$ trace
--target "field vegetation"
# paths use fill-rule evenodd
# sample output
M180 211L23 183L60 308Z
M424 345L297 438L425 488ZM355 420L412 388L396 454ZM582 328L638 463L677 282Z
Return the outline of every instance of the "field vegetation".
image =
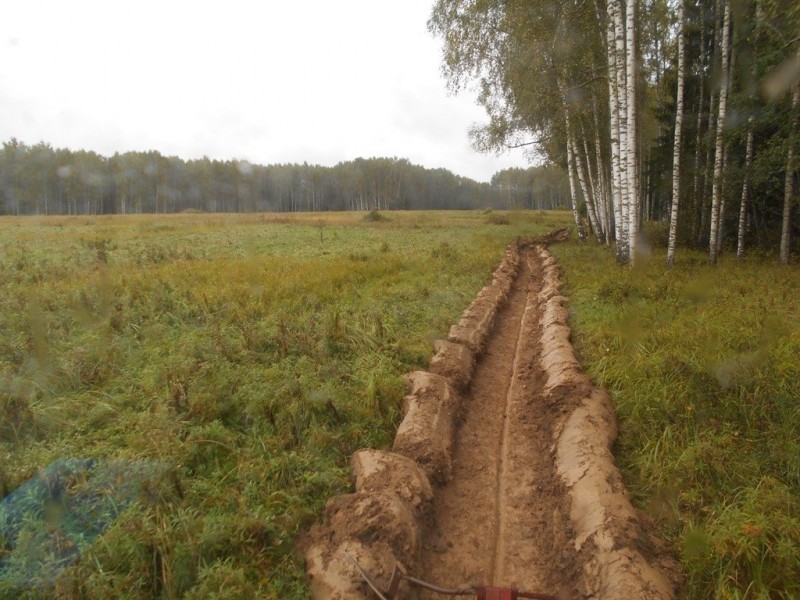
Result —
M56 514L1 544L0 597L65 598L303 598L306 594L301 558L292 550L299 533L317 518L328 497L348 489L347 459L357 448L386 446L393 437L405 388L401 374L427 365L435 338L442 337L490 276L506 243L520 236L542 233L567 219L563 213L465 213L372 213L318 215L186 215L131 217L0 218L0 410L2 414L0 474L4 496L55 461L87 459L159 466L142 484L138 500L96 539L68 527L71 515ZM82 559L63 571L52 589L44 578L74 545L82 552ZM87 494L85 481L68 485L71 495ZM46 551L33 548L45 538Z
M725 254L716 268L709 266L706 253L685 251L673 270L665 269L666 234L650 231L664 242L638 269L615 268L613 252L596 246L560 245L550 248L564 269L571 310L574 340L582 363L593 378L611 392L620 422L620 436L615 454L628 488L681 560L686 579L682 597L689 599L800 598L800 311L797 295L798 270L779 266L774 255L753 255L742 261Z
M6 496L54 461L87 459L133 465L160 465L100 537L73 536L82 556L51 582L11 578L0 569L0 598L306 598L307 592L296 539L320 514L327 497L349 489L346 461L360 447L385 447L392 439L405 389L401 374L428 364L434 338L442 337L490 276L506 243L569 223L569 213L486 212L388 213L12 218L0 219L0 491ZM776 266L774 256L726 257L714 268L702 253L681 253L673 270L664 268L665 248L656 245L634 270L616 267L613 249L570 242L551 248L565 269L576 346L589 373L612 393L621 423L616 455L634 498L684 565L684 598L795 598L800 592L800 422L798 418L800 334L796 269ZM10 563L12 540L0 545L0 566ZM44 525L53 545L59 515ZM46 558L25 555L39 565Z

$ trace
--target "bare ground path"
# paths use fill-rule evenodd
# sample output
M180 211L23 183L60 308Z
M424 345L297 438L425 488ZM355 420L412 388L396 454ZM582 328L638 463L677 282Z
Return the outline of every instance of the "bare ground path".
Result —
M474 584L513 585L525 590L569 594L577 578L569 519L569 503L563 497L563 487L556 473L551 450L553 416L541 393L543 382L539 372L540 328L538 293L541 286L541 266L537 255L529 249L522 254L520 269L507 302L497 315L492 334L475 372L470 389L463 400L462 417L454 442L452 479L438 490L434 498L435 528L424 537L421 565L425 570L421 578L446 587L466 587ZM437 597L423 594L422 598Z

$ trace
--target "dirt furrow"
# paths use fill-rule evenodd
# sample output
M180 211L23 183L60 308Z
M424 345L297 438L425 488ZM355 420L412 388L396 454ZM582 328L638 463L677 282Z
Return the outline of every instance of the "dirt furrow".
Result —
M537 372L539 346L538 292L542 281L538 259L532 252L524 252L520 270L506 304L497 315L491 336L474 374L470 390L463 400L462 417L453 448L453 479L437 491L434 501L435 528L426 535L421 561L425 579L449 587L465 587L476 584L514 585L527 590L554 591L574 583L574 567L563 556L569 556L569 528L563 500L553 493L559 488L550 451L552 433L547 422L540 392L542 379Z
M544 247L531 242L509 246L490 283L482 289L444 341L439 341L428 371L407 374L410 392L403 400L403 418L390 451L364 450L354 454L351 464L355 492L331 499L325 511L325 522L311 530L305 552L314 600L367 600L378 597L377 590L387 590L396 566L416 577L446 588L505 587L583 600L615 600L619 598L673 599L676 585L670 561L643 530L640 516L631 505L610 451L617 432L612 405L605 391L594 386L575 359L557 265ZM439 597L404 580L391 598L429 600ZM558 230L540 245L565 238Z
M438 491L434 503L435 529L426 536L421 562L426 570L424 577L443 586L460 587L480 582L487 583L493 578L494 560L501 503L496 500L499 489L504 426L508 393L515 357L521 318L524 311L527 289L520 281L529 278L529 270L523 262L520 270L526 274L518 277L505 306L496 317L493 333L476 368L469 394L462 400L462 412L453 450L453 478Z

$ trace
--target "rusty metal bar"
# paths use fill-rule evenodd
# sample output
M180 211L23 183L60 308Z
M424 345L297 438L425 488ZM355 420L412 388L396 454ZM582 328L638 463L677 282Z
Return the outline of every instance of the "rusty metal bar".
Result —
M556 596L541 593L520 591L504 588L473 587L460 589L450 589L437 586L408 575L396 564L392 574L388 591L383 593L352 556L348 553L344 552L345 557L349 560L380 600L392 600L398 591L400 582L404 580L415 586L421 587L442 595L453 596L480 596L479 592L483 592L484 596L487 590L501 591L512 593L514 598L537 600L559 600Z
M388 598L382 593L374 582L370 578L357 562L348 552L344 552L344 556L351 562L369 586L377 595L380 600L391 600Z

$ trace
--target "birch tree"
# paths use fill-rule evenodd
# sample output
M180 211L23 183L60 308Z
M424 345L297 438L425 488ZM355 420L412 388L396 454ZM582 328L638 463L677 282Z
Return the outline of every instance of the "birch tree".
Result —
M578 236L580 242L583 243L587 239L580 216L578 208L576 177L576 171L575 160L571 135L568 129L567 134L567 163L570 188L570 193L572 201L572 210Z
M620 218L618 222L617 237L617 261L621 264L628 264L630 260L630 220L631 192L630 188L631 180L629 176L630 159L628 138L629 134L628 120L629 114L628 108L629 92L627 82L626 32L624 26L624 6L621 0L610 0L614 28L615 46L615 73L610 75L615 76L615 88L617 99L617 106L619 142L619 186L620 190L619 203Z
M599 169L597 176L593 173L592 164L586 133L583 131L583 163L585 166L589 182L589 188L591 191L591 206L587 205L587 210L591 209L590 218L594 215L596 229L595 231L597 238L600 243L606 243L605 217L603 201L602 197L603 193L599 185Z
M797 112L800 105L800 83L795 83L792 89L792 117L791 128L788 141L784 190L784 200L782 221L779 263L786 265L789 261L791 234L791 216L794 197L794 180L796 168L795 145L797 136L798 120Z
M746 223L747 219L747 210L749 191L750 172L752 168L754 137L753 126L754 118L751 114L748 119L748 123L746 147L746 153L743 182L738 224L737 241L737 257L741 260L744 256L745 248L744 244Z
M685 60L684 29L685 24L684 11L684 0L678 0L678 31L677 35L678 41L678 58L677 73L678 77L676 97L676 108L673 159L672 186L672 203L670 217L670 224L667 259L669 268L673 267L677 232L678 215L680 200L680 169L683 111L685 68L684 64Z
M589 175L586 162L580 155L580 150L577 146L573 136L568 133L568 144L570 144L573 158L575 162L575 166L577 175L583 195L591 227L598 241L602 243L602 233L597 216L596 208L593 199L593 195L592 188L587 179Z
M721 48L721 76L722 80L720 86L716 133L714 167L712 190L712 199L709 250L709 262L713 265L717 263L718 253L718 242L721 198L723 166L723 154L724 150L723 137L727 106L729 71L730 36L729 32L730 26L730 0L722 0L724 4L724 11Z
M623 189L620 146L621 134L618 92L616 34L618 0L609 0L607 5L606 34L608 83L610 140L610 179L611 197L616 230L615 235L617 242L617 261L622 262L624 258L622 252L624 233L622 206Z
M686 220L693 244L708 244L710 262L716 263L723 238L725 190L732 191L733 177L743 172L743 203L739 204L740 237L743 241L748 215L753 215L762 245L776 238L779 227L792 233L792 200L777 190L773 173L783 169L788 134L783 107L789 86L760 95L745 89L747 77L733 79L733 65L738 59L741 72L752 66L763 89L774 73L787 73L782 65L797 52L800 11L777 0L743 0L734 5L731 0L651 0L575 0L528 2L521 0L436 0L429 27L444 42L444 71L453 90L474 82L489 122L476 128L476 148L501 151L510 146L530 145L541 158L563 168L572 187L573 208L579 235L584 235L579 209L581 196L585 199L589 223L602 240L615 240L618 263L635 265L639 231L643 220L669 217L668 265L673 265L679 243L678 226ZM741 119L747 93L753 94L750 151L746 151L748 113ZM753 7L766 15L757 35L749 35ZM663 100L676 89L674 107ZM678 9L670 16L667 3Z
M628 0L625 31L626 43L626 51L627 139L627 168L629 216L628 232L629 238L629 261L631 266L635 265L636 246L639 227L639 165L637 152L638 136L636 101L636 32L635 21L637 0Z

